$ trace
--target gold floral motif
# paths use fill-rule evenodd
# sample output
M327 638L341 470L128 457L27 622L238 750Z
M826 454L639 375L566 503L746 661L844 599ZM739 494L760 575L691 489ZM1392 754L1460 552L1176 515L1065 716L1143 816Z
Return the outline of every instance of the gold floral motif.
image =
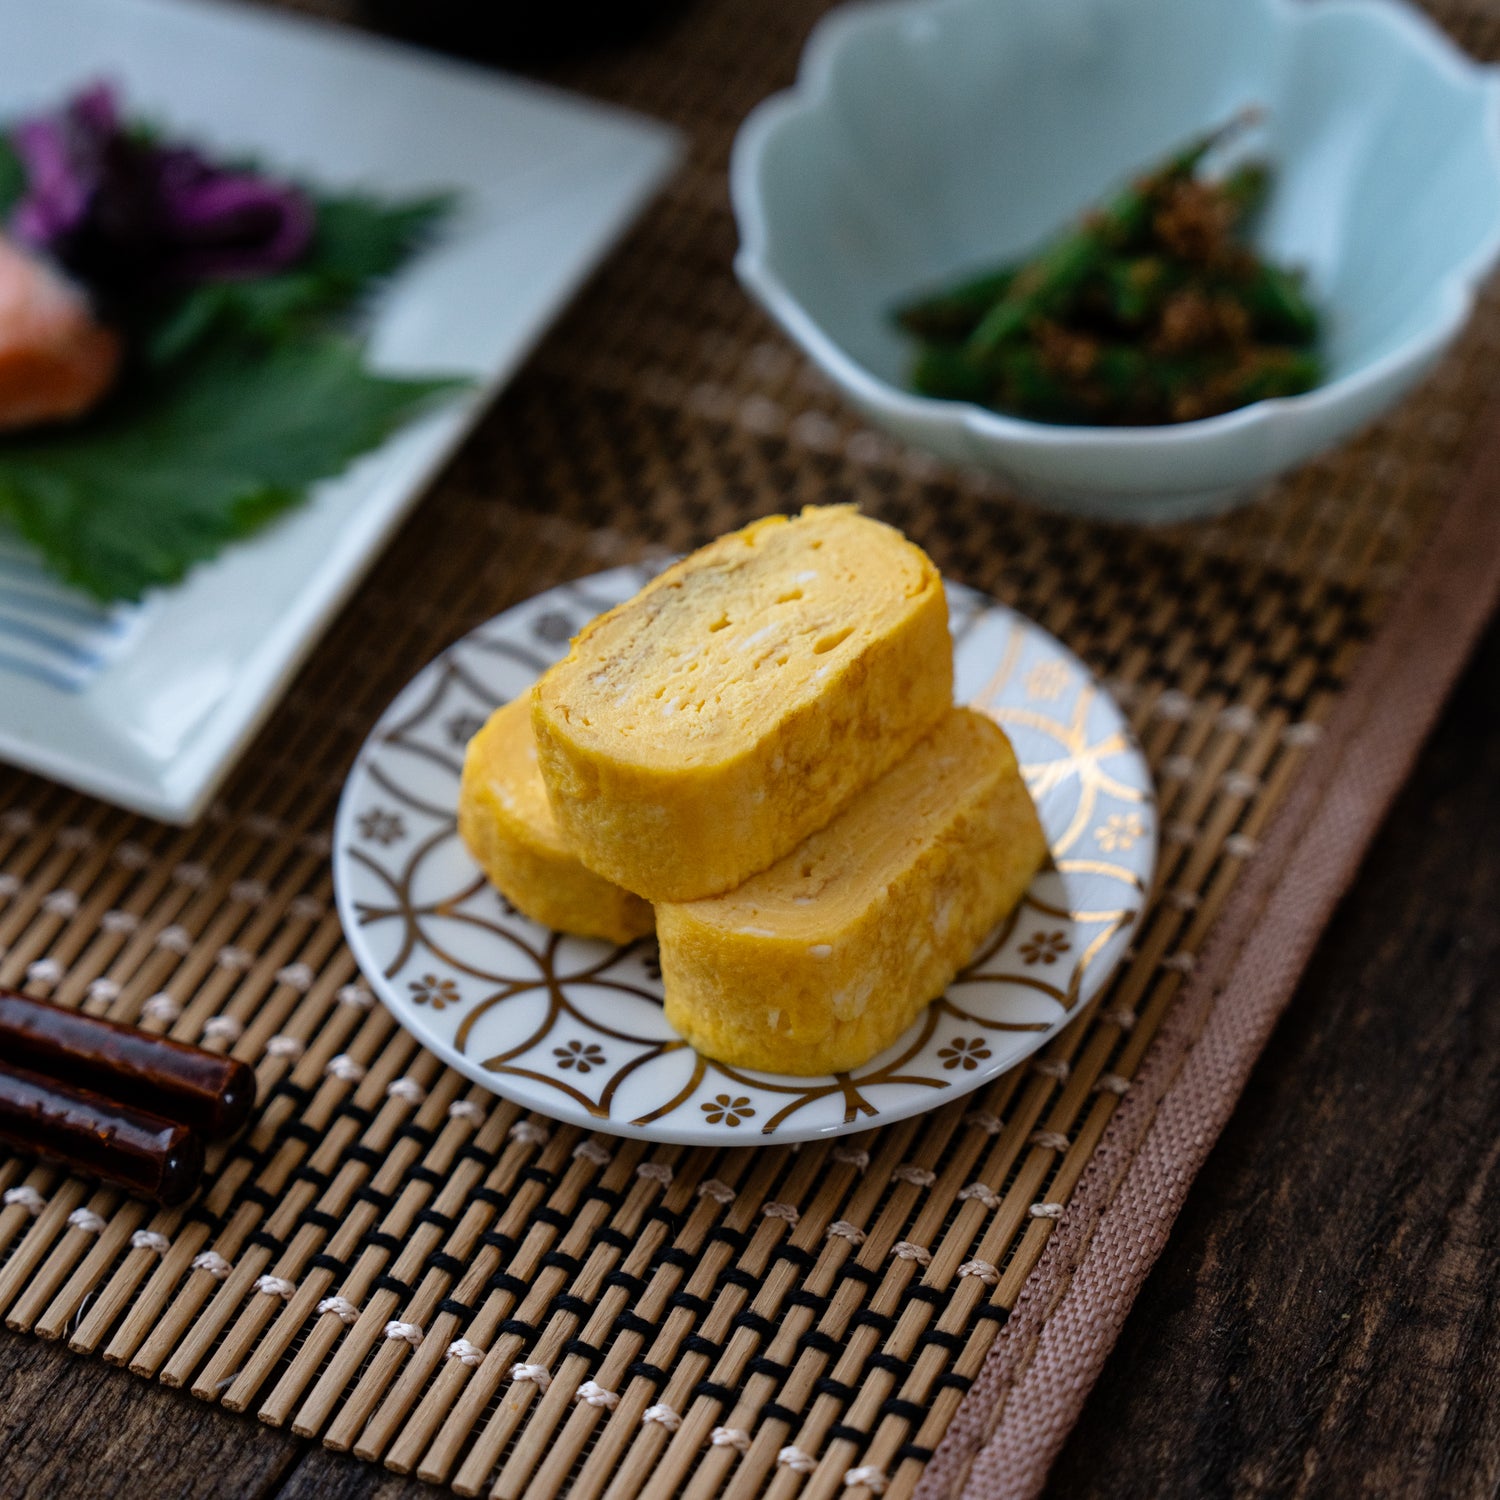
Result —
M1109 815L1101 826L1095 829L1095 836L1100 848L1107 853L1129 851L1145 833L1145 825L1135 813L1125 814L1114 813Z
M1059 659L1051 659L1037 664L1026 676L1025 687L1028 697L1045 702L1055 701L1061 696L1072 676L1066 664Z
M400 816L377 806L364 813L358 820L360 837L383 846L388 846L405 836L405 825Z
M966 1071L975 1070L981 1061L990 1058L993 1054L982 1038L967 1039L956 1035L936 1053L944 1069L949 1071L960 1068Z
M1050 932L1038 931L1028 940L1020 945L1019 951L1027 966L1039 964L1052 966L1062 954L1070 951L1071 945L1065 933L1059 929Z
M603 1065L606 1059L603 1050L596 1044L587 1044L575 1039L567 1042L565 1046L553 1048L553 1055L558 1058L557 1067L562 1070L576 1069L580 1075L589 1073L592 1069Z
M755 1117L756 1111L747 1095L732 1097L726 1093L720 1093L712 1101L703 1103L700 1107L705 1115L707 1123L715 1125L722 1123L729 1127L736 1127L744 1120Z
M442 978L430 972L417 981L410 981L408 987L418 1005L430 1004L434 1010L442 1011L448 1004L457 1002L460 998L458 986L452 978Z

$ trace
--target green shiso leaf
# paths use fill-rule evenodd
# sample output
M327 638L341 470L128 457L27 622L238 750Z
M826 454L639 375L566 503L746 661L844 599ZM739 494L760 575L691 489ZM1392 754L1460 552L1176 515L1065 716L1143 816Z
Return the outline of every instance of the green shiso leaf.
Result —
M246 338L269 342L292 338L309 325L356 309L373 290L427 243L455 207L453 195L443 194L392 204L361 194L318 198L315 235L306 256L294 268L259 279L205 284L176 300L154 324L143 343L148 363L162 365L182 357L209 335L232 330Z
M58 576L103 600L138 599L150 587L178 581L194 566L302 500L309 485L343 469L354 457L380 443L404 417L463 383L446 379L389 379L367 371L358 344L333 332L305 330L293 342L259 347L223 338L204 343L159 375L140 378L91 419L53 433L10 439L0 446L0 510L40 551Z

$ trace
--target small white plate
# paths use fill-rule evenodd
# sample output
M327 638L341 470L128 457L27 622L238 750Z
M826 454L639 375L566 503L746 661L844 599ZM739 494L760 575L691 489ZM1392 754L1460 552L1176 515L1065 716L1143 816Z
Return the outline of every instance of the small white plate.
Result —
M1097 993L1118 964L1151 886L1156 856L1156 819L1149 769L1115 703L1076 658L1037 625L966 587L949 584L958 698L990 712L1012 737L1054 856L1012 917L986 941L975 960L893 1047L849 1074L798 1079L726 1067L694 1053L665 1023L654 941L618 947L550 932L514 912L484 879L455 832L455 812L464 746L494 707L525 691L589 618L637 592L650 573L621 567L544 593L475 630L420 672L383 715L355 761L338 811L333 866L339 913L354 955L378 995L406 1029L453 1068L509 1099L571 1123L620 1135L698 1145L785 1143L858 1131L930 1109L989 1081L1043 1046Z
M315 493L309 505L134 609L105 610L50 583L36 561L0 539L0 757L160 819L191 821L265 716L307 653L428 482L593 267L659 185L679 155L679 139L667 127L538 86L295 17L199 0L0 0L0 121L56 105L94 77L116 81L128 109L229 155L246 154L325 187L358 186L394 197L454 188L462 205L450 232L384 289L372 313L371 352L376 366L394 372L452 372L473 377L472 390L416 421Z

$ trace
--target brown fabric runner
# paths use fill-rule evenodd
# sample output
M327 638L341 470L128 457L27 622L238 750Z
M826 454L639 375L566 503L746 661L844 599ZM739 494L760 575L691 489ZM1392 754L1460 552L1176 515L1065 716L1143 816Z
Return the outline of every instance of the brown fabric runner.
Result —
M1200 1170L1374 834L1407 776L1457 676L1500 598L1500 443L1492 439L1332 715L1324 739L1276 816L1262 846L1114 1118L998 1341L916 1490L916 1500L1016 1500L1039 1493ZM1500 434L1500 407L1487 426Z

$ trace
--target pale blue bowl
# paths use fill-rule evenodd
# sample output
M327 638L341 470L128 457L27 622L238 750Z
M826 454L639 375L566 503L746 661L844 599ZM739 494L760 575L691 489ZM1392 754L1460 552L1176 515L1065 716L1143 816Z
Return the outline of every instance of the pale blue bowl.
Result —
M1415 10L1394 0L901 0L841 8L820 25L807 46L796 87L759 105L737 137L730 180L742 243L735 266L744 285L870 421L949 460L981 466L1053 508L1119 519L1172 520L1219 511L1383 413L1425 374L1467 321L1479 283L1500 254L1500 75L1467 59ZM967 404L914 396L902 388L911 345L889 323L891 305L914 290L1028 250L1144 165L1250 103L1267 111L1254 146L1277 166L1276 189L1259 234L1268 255L1305 268L1326 324L1327 381L1313 392L1178 426L1129 429L1068 427L1023 421Z

